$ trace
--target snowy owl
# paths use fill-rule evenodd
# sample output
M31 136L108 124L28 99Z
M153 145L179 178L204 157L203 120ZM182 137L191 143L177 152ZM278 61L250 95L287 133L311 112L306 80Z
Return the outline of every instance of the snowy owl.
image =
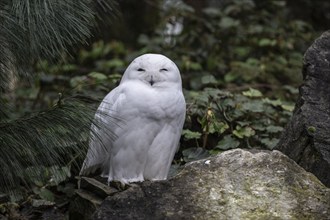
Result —
M138 182L146 180L162 180L166 179L175 153L178 147L183 125L185 118L186 106L184 97L182 91L182 85L180 73L176 65L171 60L164 56L159 54L146 54L136 58L127 68L120 82L119 86L114 89L104 98L95 115L95 120L101 122L103 126L92 125L92 133L89 145L89 149L81 170L79 175L87 175L94 172L99 168L102 172L101 176L108 178L108 182L113 181L118 181L124 184L132 182Z

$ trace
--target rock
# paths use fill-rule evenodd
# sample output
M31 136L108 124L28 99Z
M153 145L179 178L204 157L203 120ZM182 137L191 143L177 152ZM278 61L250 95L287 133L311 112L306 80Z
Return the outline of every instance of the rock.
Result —
M119 191L101 182L96 179L92 178L84 177L80 177L78 183L79 189L75 191L75 197L70 205L69 211L69 215L70 219L89 219L93 213L101 204L104 199L108 196L112 195Z
M246 150L236 149L224 152L214 157L189 163L184 168L180 173L173 178L166 181L145 182L134 184L127 190L108 197L91 217L95 220L116 219L206 219L288 219L328 219L330 215L330 189L326 188L315 176L307 172L286 156L278 151Z
M53 202L41 199L31 199L32 206L36 208L46 208L44 209L51 207L52 207L56 204Z
M112 195L117 192L119 191L93 178L83 177L81 177L80 182L80 188L85 189L91 192L92 192L101 198L105 198L110 195Z
M42 212L41 216L39 218L35 218L35 219L46 220L61 220L66 219L66 218L65 214L60 211L62 210L58 210L55 208L51 208L53 209L47 209L43 211Z
M0 192L0 204L7 202L9 202L9 196L10 195L6 194Z
M303 84L300 88L300 95L296 105L295 110L291 119L283 133L279 143L275 149L280 150L291 158L308 171L314 174L328 187L330 187L330 99L330 31L326 32L311 45L304 55L303 70L303 76L304 80Z
M92 193L82 189L77 189L76 192L75 198L73 200L70 204L69 211L69 218L72 219L78 219L85 220L90 219L90 218L93 213L101 204L103 200L103 199L99 197Z

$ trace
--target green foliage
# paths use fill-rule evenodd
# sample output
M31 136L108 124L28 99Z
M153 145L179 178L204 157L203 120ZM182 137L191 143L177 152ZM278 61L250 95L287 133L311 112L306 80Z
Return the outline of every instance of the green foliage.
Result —
M64 202L63 199L67 201L74 194L74 190L75 186L71 183L67 182L71 175L70 171L69 166L60 167L56 165L55 166L47 167L42 166L30 167L26 169L25 173L29 179L28 180L30 184L35 195L33 199L32 206L35 207L41 206L46 204L53 205L57 204L59 205ZM34 175L38 173L38 176ZM65 195L65 197L62 196Z
M302 55L315 37L312 33L312 27L300 20L291 19L287 16L288 10L285 1L264 1L233 1L222 2L221 7L210 7L197 10L183 3L174 5L171 10L166 11L166 18L183 18L183 29L181 33L168 36L164 36L164 30L169 20L165 20L153 37L141 36L140 41L144 51L150 51L164 53L176 61L187 80L184 88L196 90L212 85L228 88L239 85L253 84L267 90L282 92L281 88L283 84L298 86L301 82ZM204 81L206 75L211 77L210 81ZM172 40L168 43L168 38Z
M190 92L186 94L186 98L189 104L188 112L187 112L190 123L186 123L186 130L184 130L183 136L188 139L198 139L202 137L199 141L203 148L211 150L215 149L224 150L231 149L239 147L243 148L258 147L267 149L271 149L278 143L279 136L293 109L293 103L279 100L281 99L274 100L264 97L260 91L252 88L241 93L231 93L212 88L206 88L198 93Z
M164 22L159 25L159 29L151 36L142 35L139 39L143 52L158 52L167 55L177 63L183 76L183 86L186 90L185 95L188 102L187 118L184 129L181 150L200 147L207 150L212 154L224 150L240 147L258 147L271 150L278 143L281 132L292 112L298 92L297 88L301 81L302 58L305 51L318 34L314 32L311 25L302 21L289 16L291 8L287 7L287 1L268 1L234 0L221 2L218 7L194 8L182 2L174 4L163 12ZM169 23L183 23L182 30L171 35L163 33Z
M199 132L194 132L187 129L185 129L182 131L182 135L185 139L189 140L190 139L199 139L201 137L201 133Z
M57 91L59 90L67 93L84 95L102 97L118 84L121 78L121 75L125 69L128 63L125 59L127 52L122 43L114 41L107 43L107 44L102 41L97 41L90 46L79 51L77 51L76 57L63 57L63 61L57 63L53 63L43 60L37 63L36 69L39 74L36 78L39 82L33 86L39 91L39 99L36 101L42 106L46 106L49 101L45 99L50 96L51 91ZM47 75L43 74L47 71Z
M237 148L240 144L241 143L237 140L231 135L228 135L224 136L222 140L220 140L215 148L221 150L225 150Z
M199 147L197 148L189 148L182 151L183 157L183 159L185 162L189 162L205 158L211 155L204 149Z

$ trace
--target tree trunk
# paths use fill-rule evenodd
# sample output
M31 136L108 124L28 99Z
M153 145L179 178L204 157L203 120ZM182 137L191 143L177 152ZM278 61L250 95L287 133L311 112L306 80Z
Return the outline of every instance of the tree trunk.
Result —
M291 119L282 135L281 139L276 149L281 151L287 155L308 171L314 174L328 187L330 187L330 31L326 31L309 47L304 56L303 67L303 75L304 81L300 89L300 95L296 105L295 110Z

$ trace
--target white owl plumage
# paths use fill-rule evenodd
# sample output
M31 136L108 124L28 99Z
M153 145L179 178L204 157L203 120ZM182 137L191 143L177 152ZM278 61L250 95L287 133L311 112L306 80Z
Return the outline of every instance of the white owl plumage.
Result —
M146 54L136 58L128 67L125 72L118 87L114 89L104 98L95 115L95 120L101 122L102 126L92 125L92 133L86 158L80 171L80 175L87 175L94 172L98 168L102 172L101 176L108 178L108 182L115 180L124 183L137 182L147 180L162 180L166 179L175 153L178 147L183 125L185 118L186 106L184 97L182 91L182 84L179 70L175 64L171 60L164 56L159 54Z

